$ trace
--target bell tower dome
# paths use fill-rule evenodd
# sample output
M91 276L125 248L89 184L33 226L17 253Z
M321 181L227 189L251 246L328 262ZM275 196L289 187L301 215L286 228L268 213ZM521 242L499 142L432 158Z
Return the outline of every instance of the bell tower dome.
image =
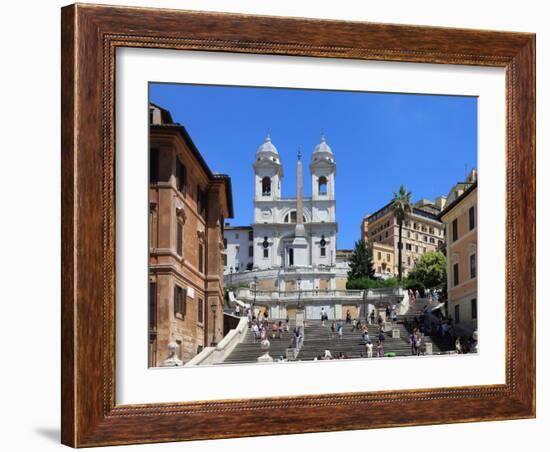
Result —
M319 143L313 151L310 163L310 170L312 182L312 200L334 200L335 192L335 185L336 165L334 155L323 134Z
M281 198L281 180L283 176L283 170L279 154L276 148L273 144L268 134L263 144L257 149L253 166L255 174L255 200L276 200Z

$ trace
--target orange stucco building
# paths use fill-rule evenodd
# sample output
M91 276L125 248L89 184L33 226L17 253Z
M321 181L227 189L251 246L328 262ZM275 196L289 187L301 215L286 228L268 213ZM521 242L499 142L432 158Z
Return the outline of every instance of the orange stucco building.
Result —
M223 232L224 220L233 216L231 185L230 177L212 172L183 126L173 122L170 112L151 103L150 109L149 201L149 366L159 366L168 356L168 343L177 343L177 356L184 364L204 348L221 339L223 335Z
M477 329L478 305L478 284L477 277L478 273L477 266L478 259L477 244L477 180L471 178L469 183L462 188L459 195L443 210L439 216L444 223L446 228L447 280L448 300L448 312L454 320L457 334L470 335Z

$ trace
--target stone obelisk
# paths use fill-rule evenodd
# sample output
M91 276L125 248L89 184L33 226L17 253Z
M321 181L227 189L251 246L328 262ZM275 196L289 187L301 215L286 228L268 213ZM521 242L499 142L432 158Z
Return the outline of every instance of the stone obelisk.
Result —
M294 257L294 264L297 268L309 266L308 257L308 244L303 219L303 186L302 173L303 171L300 148L298 151L297 172L296 197L297 201L296 208L296 219L295 236L292 245ZM300 274L297 272L298 296L295 318L296 327L304 328L305 311L300 299Z
M308 266L308 251L307 253L308 246L303 219L303 187L302 172L303 172L301 156L301 151L298 149L297 174L297 196L296 219L295 237L291 246L294 248L294 265L297 267L303 267Z

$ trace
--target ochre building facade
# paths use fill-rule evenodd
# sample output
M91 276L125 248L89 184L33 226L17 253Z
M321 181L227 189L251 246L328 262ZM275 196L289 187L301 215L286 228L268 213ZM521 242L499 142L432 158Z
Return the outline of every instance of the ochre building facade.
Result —
M433 203L423 200L417 202L403 224L402 233L402 241L403 245L402 260L403 275L406 276L413 267L418 258L424 253L437 250L444 245L445 233L443 225L437 216L444 202L445 197L440 197ZM365 216L361 224L361 237L373 251L373 259L375 276L384 278L398 275L398 258L399 226L393 208L392 201L382 208L370 215Z
M458 197L441 212L440 217L446 226L447 234L446 240L447 268L448 311L454 320L457 333L468 336L477 329L478 307L478 284L477 280L478 272L477 221L478 217L477 206L477 180L468 184L468 188L464 189Z

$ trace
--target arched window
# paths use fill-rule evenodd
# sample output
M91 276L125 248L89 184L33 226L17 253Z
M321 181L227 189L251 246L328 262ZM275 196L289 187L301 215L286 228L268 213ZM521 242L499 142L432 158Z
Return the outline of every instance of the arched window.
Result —
M296 210L293 210L285 215L284 220L285 223L289 223L296 224L297 222L297 214ZM307 222L306 221L306 219L304 215L303 217L303 223Z
M327 193L327 179L325 176L321 176L318 180L318 191L319 195L326 195Z
M271 194L271 179L267 176L262 179L262 195L265 196L270 196Z

